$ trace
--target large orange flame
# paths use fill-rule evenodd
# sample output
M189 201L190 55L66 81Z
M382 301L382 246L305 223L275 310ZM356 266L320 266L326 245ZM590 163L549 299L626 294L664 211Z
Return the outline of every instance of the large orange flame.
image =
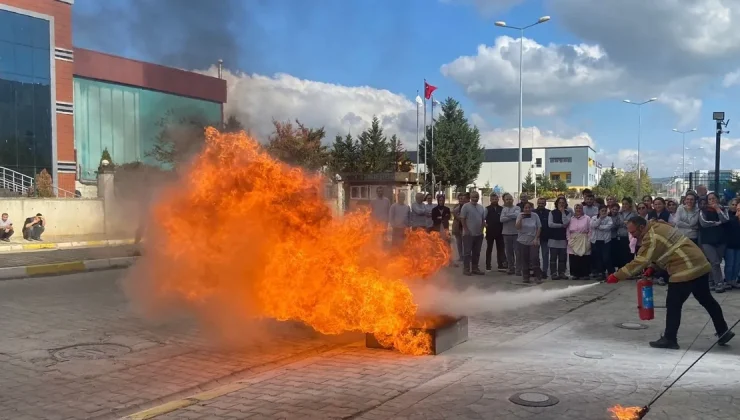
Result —
M622 407L621 405L617 405L610 408L609 411L612 415L615 420L638 420L640 419L644 409L643 407Z
M350 331L374 333L381 343L408 354L426 354L430 352L430 337L411 328L418 312L408 282L426 278L448 263L450 256L446 242L436 233L411 232L403 248L392 252L383 245L384 229L372 224L368 212L356 212L335 219L320 192L325 184L322 178L283 164L270 157L257 142L244 133L223 134L212 128L207 128L205 149L194 161L179 184L165 188L153 210L153 223L148 240L146 278L154 284L148 300L185 302L190 309L218 328L218 320L233 318L269 318L300 321L325 334L337 334Z

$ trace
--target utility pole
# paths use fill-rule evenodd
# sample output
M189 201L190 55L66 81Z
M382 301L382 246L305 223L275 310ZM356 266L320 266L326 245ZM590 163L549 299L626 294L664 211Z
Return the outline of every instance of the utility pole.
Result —
M719 189L720 185L720 170L721 138L722 133L729 134L729 131L723 131L723 127L727 127L729 120L725 122L725 112L713 112L713 118L716 122L716 138L715 161L714 184L714 189L713 189L716 194L720 193Z

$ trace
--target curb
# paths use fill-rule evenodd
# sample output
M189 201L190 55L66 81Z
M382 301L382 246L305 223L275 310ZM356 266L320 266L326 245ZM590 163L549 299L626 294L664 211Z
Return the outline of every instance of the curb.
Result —
M62 275L90 271L113 269L118 268L125 268L133 265L138 257L117 257L115 258L90 260L25 266L0 268L0 280L7 280L28 278L32 277Z
M13 252L33 250L45 250L64 249L79 248L94 247L117 246L134 244L134 239L119 239L115 240L80 241L71 242L49 243L37 243L4 245L0 245L0 253L7 252Z

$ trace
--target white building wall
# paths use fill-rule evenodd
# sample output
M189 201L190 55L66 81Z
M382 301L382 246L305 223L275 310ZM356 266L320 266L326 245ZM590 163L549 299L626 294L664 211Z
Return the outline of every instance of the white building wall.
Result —
M478 188L483 188L488 181L491 188L499 187L504 192L516 193L518 191L517 184L517 162L485 162L481 165L481 169L475 183ZM530 167L525 161L522 165L522 183L530 169Z

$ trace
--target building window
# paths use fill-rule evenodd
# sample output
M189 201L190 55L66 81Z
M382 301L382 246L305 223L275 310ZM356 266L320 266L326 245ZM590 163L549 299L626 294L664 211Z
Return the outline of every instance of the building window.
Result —
M49 21L0 9L0 165L32 177L45 169L51 174L52 170L52 132L51 75L50 26Z
M560 174L551 174L551 180L554 181L559 181L560 179Z
M542 158L536 158L535 160L535 164L536 168L541 168L542 166Z
M566 183L570 184L572 181L571 173L566 173Z
M126 86L81 78L74 78L75 98L75 145L81 180L94 181L101 154L106 147L116 163L126 163L140 161L154 165L161 164L147 155L156 143L157 139L170 124L177 124L182 121L203 124L217 124L221 117L221 106L217 103L134 87Z
M572 157L551 157L549 160L550 163L572 163Z

